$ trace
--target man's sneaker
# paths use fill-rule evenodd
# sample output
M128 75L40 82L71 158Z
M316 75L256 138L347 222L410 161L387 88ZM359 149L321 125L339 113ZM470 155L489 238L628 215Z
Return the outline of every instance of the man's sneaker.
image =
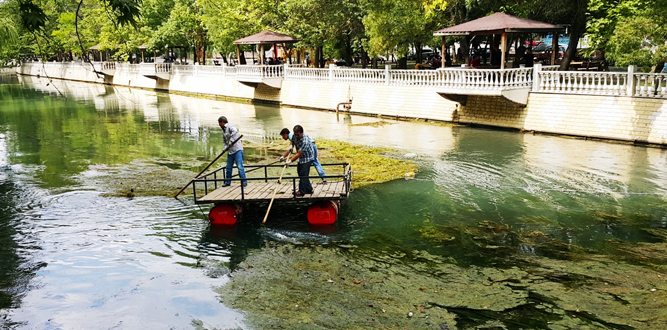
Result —
M225 183L221 186L223 187L227 187L231 185L228 183Z
M247 187L248 183L242 183L243 188L244 187Z

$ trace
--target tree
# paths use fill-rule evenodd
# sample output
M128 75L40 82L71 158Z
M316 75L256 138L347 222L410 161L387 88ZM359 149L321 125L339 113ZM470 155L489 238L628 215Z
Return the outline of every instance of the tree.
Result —
M665 29L667 22L667 1L661 0L591 0L588 13L587 34L591 48L599 50L620 65L629 65L633 64L650 67L655 65L665 56L664 45L666 36Z
M390 52L395 53L399 59L406 57L413 46L417 52L417 61L422 60L419 55L423 44L432 44L434 40L432 33L438 26L437 20L440 16L436 13L443 11L447 3L439 0L412 0L402 1L380 0L366 0L365 4L368 14L363 20L369 39L368 43L370 51L375 55ZM399 61L399 67L405 68L405 60Z
M212 43L214 48L221 54L225 55L236 51L233 41L241 38L261 31L264 27L261 21L262 14L260 10L262 6L258 4L256 0L203 0L201 3L202 15L202 20L208 32L208 36Z
M162 49L168 46L181 46L187 49L199 47L203 44L205 36L205 28L198 8L195 3L184 1L177 1L171 12L167 21L159 27L154 35L149 41L149 47L153 49ZM196 49L195 54L199 53Z
M618 21L613 34L610 38L606 48L610 59L615 60L616 64L621 66L634 65L642 67L646 70L657 65L667 57L667 21L664 17L656 17L653 10L647 9L637 16L628 17Z

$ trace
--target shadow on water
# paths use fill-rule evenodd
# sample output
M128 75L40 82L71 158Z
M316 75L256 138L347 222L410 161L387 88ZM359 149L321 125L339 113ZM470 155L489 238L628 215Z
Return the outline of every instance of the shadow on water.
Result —
M547 306L555 306L556 302L552 299L534 292L529 292L526 303L514 308L508 309L501 312L486 310L481 310L464 308L446 307L448 311L457 315L456 319L457 325L460 329L514 329L518 330L523 329L552 329L552 323L563 319L562 312L555 313L544 310L550 308ZM630 326L604 321L592 313L577 311L566 311L566 313L574 314L583 322L578 326L592 326L598 328L621 330L632 330L636 328ZM493 323L497 323L497 327L488 326Z
M30 203L28 193L6 178L0 181L0 327L10 329L24 324L20 322L14 322L8 319L4 315L7 310L19 307L22 299L32 288L31 282L39 270L47 265L42 262L34 262L32 254L41 249L30 229L31 224L20 215L33 206L23 204ZM2 171L9 171L7 167Z

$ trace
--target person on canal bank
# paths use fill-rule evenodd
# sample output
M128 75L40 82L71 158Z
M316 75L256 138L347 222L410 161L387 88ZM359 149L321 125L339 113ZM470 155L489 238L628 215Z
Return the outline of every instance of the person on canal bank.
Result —
M239 178L246 179L246 176L243 164L244 160L244 154L242 141L240 139L230 146L228 145L240 137L240 134L238 130L234 125L230 124L225 116L220 116L218 120L220 128L221 126L224 145L224 149L230 147L227 151L226 177L223 186L230 186L231 182L232 173L234 162L238 169ZM247 187L247 180L243 180L242 185Z
M314 159L313 143L310 142L310 137L304 134L303 128L301 125L297 125L293 128L295 144L297 152L294 156L289 157L285 160L285 164L288 165L294 161L298 160L297 168L297 172L300 179L298 191L294 194L298 197L313 193L313 188L308 177L309 176L310 168Z
M473 68L479 68L481 65L481 61L480 56L479 54L475 54L473 58L470 63L470 67Z
M525 53L523 55L523 61L525 65L525 67L533 67L534 63L534 56L530 48L526 48L525 51Z
M315 168L318 174L322 179L322 182L325 183L327 182L325 175L326 175L318 159L318 151L316 145L315 140L310 137L308 137L312 144L314 155L313 165ZM295 145L295 141L294 134L290 132L288 128L283 128L280 133L280 134L284 140L290 140L290 148L280 157L280 161L284 161L290 153L292 149Z

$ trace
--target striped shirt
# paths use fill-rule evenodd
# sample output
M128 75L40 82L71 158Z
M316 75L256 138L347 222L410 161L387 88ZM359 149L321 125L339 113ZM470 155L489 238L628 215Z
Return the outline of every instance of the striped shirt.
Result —
M303 152L299 158L298 161L300 164L310 162L315 160L313 145L311 138L304 134L300 140L295 140L295 144L297 152L301 151Z

